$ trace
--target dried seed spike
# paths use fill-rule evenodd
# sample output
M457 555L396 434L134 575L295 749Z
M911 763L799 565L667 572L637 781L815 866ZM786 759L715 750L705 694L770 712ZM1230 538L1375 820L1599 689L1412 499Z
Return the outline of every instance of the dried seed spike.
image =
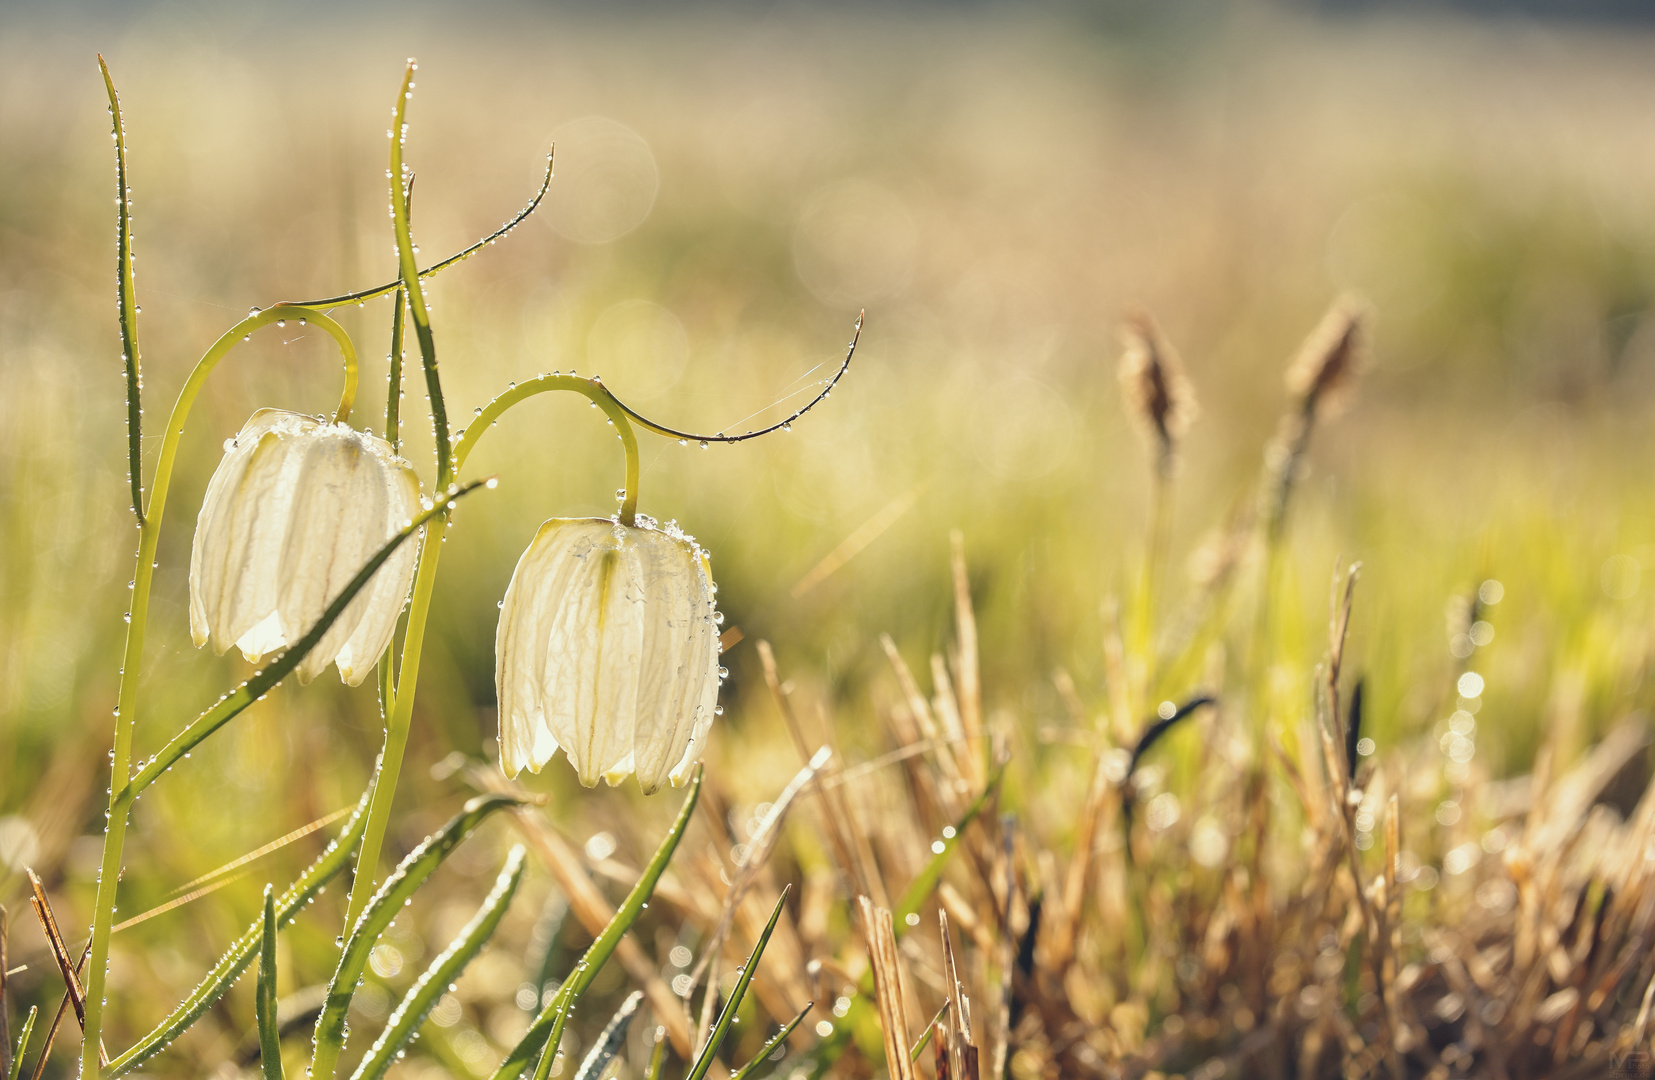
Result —
M1186 376L1178 355L1147 311L1135 308L1127 313L1119 334L1125 349L1119 362L1118 373L1127 413L1154 442L1157 472L1164 477L1174 470L1178 444L1199 412L1193 388Z
M1307 415L1332 416L1342 408L1355 379L1365 365L1371 312L1366 302L1350 293L1337 299L1304 343L1286 374L1287 389L1300 400Z

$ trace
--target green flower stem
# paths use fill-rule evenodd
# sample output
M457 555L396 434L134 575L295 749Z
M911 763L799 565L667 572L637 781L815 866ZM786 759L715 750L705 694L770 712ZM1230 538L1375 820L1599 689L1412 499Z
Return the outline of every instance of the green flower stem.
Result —
M245 317L217 340L197 364L180 391L164 430L159 459L147 507L140 518L138 550L121 672L113 747L109 810L92 927L92 949L87 972L85 1036L82 1055L82 1078L95 1080L99 1074L98 1050L103 1008L110 931L114 917L131 793L131 751L150 597L159 536L179 444L189 412L209 375L229 351L261 326L290 318L312 321L329 333L340 347L347 373L338 415L341 420L349 415L356 386L357 359L354 347L341 325L324 315L282 304Z
M402 393L402 368L403 362L405 294L399 286L395 297L390 341L387 401L385 419L385 437L394 453L400 453L400 401ZM389 641L378 665L377 677L382 722L387 723L394 709L395 645L394 639Z
M384 745L368 814L368 822L357 861L344 924L347 929L354 926L375 889L375 878L410 729L414 691L419 671L424 636L443 538L449 521L446 512L432 523L420 553L412 597L408 612L400 670L390 708Z
M478 441L506 411L521 401L541 393L557 390L572 391L586 397L605 412L622 442L626 460L626 481L620 515L621 523L631 527L635 522L640 474L640 461L638 444L626 411L597 378L587 379L572 375L542 374L537 378L514 386L485 406L470 426L461 433L453 449L453 472L457 475Z

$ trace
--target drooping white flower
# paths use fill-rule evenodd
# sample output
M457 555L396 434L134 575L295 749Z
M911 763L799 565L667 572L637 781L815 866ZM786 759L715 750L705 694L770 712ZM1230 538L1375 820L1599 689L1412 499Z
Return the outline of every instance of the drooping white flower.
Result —
M643 516L631 527L606 519L552 519L544 524L517 564L503 602L495 643L501 767L511 777L525 767L536 772L562 747L586 787L601 777L613 786L633 772L646 795L667 781L682 784L696 763L715 713L721 675L715 593L705 552L674 527L660 528Z
M300 640L380 547L420 512L419 482L414 470L377 436L275 408L256 412L232 441L209 483L194 535L190 574L191 633L197 648L211 641L220 655L233 644L251 660ZM410 540L397 549L295 669L302 684L336 661L341 678L354 687L372 670L390 640L411 584L418 546Z

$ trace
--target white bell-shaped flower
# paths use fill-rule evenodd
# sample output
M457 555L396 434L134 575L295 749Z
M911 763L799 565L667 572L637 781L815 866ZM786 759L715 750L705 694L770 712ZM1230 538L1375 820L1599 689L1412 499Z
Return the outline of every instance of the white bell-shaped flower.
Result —
M553 519L544 524L517 564L503 601L496 639L500 764L509 777L526 767L536 772L562 747L586 787L594 786L600 777L613 786L633 772L645 794L685 781L696 763L718 706L720 637L709 563L693 539L641 516L634 527L606 519Z
M326 608L383 545L421 511L416 472L382 439L347 426L281 410L265 409L254 414L232 441L209 483L194 534L190 574L190 616L192 636L197 648L211 641L219 655L235 644L250 661L297 641L318 622ZM408 593L417 560L417 545L410 540L397 549L296 668L300 682L308 682L333 662L347 685L359 685L385 651Z

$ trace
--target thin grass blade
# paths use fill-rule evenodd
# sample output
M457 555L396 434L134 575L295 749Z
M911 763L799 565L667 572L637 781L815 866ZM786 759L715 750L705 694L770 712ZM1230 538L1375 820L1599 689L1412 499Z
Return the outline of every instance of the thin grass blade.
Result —
M813 1008L815 1002L808 1002L795 1018L782 1027L760 1050L750 1061L732 1076L732 1080L745 1080L768 1059L776 1047L780 1045L804 1019Z
M946 1000L930 1023L926 1025L924 1034L917 1040L910 1050L909 1055L910 1062L917 1062L920 1056L933 1039L933 1034L951 1007L951 1000Z
M700 794L703 777L698 769L676 820L614 917L593 943L553 997L543 1008L528 1030L495 1071L492 1080L515 1080L549 1041L554 1056L557 1039L561 1037L562 1018L588 987L647 904L686 830Z
M411 95L416 64L410 61L394 107L389 169L394 230L401 282L421 355L426 381L436 447L438 489L446 488L453 477L450 433L438 370L434 340L411 235L410 207L406 194L406 171L404 163L404 147L407 130L406 109Z
M100 53L98 60L108 97L116 154L117 190L117 291L119 320L127 396L127 423L130 491L134 513L141 524L144 519L142 477L141 384L131 227L131 195L128 176L124 130L118 95L105 60Z
M651 1056L651 1060L645 1075L645 1080L660 1080L663 1066L666 1046L668 1040L664 1027L658 1027L655 1033L653 1050Z
M38 1014L38 1006L31 1006L30 1010L20 1031L13 1056L7 1080L19 1080L23 1057L27 1049Z
M277 987L276 954L277 923L274 888L267 883L264 893L263 920L255 1008L260 1047L261 1066L265 1080L284 1080L277 1015Z
M513 847L495 885L473 917L454 940L421 975L392 1013L387 1025L353 1075L353 1080L378 1080L396 1060L403 1048L415 1035L446 989L482 949L497 929L521 880L525 859L525 849L519 845Z
M113 1078L133 1070L164 1049L213 1005L244 972L262 941L262 919L250 926L213 967L206 978L158 1025L131 1048L111 1061L104 1075ZM322 888L347 865L366 827L366 813L373 786L370 782L341 834L282 895L275 903L278 928L289 925Z
M325 1080L333 1075L346 1038L346 1015L372 949L412 896L451 853L481 822L496 811L521 804L521 800L511 795L491 794L474 797L465 804L462 811L410 852L373 896L352 930L344 946L315 1029L312 1076Z
M903 893L893 914L896 935L899 939L909 927L908 916L916 914L936 888L942 873L967 827L982 811L1004 777L1005 767L1002 763L989 777L983 789L953 825L953 834L942 839L942 849L935 854Z
M644 997L643 991L633 991L613 1016L583 1062L573 1080L598 1080L622 1048L630 1026Z
M735 986L717 1020L706 1044L688 1075L686 1080L703 1080L728 1033L783 909L791 886L784 887L771 916L746 963Z

